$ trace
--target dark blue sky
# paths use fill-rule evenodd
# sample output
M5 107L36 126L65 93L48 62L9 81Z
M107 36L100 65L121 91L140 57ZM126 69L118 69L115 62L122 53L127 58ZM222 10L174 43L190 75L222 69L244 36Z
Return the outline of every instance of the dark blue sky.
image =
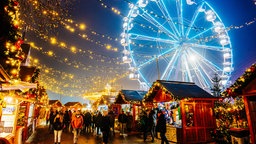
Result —
M234 70L231 76L232 83L233 82L244 73L245 69L256 62L256 42L255 38L256 34L256 24L255 20L256 14L256 6L252 0L206 0L215 10L222 20L226 27L235 26L243 26L239 28L232 28L228 31L232 45L233 53L233 64ZM115 14L110 8L105 8L101 5L102 2L108 6L117 8L122 14L126 16L129 10L127 1L123 0L105 0L101 1L95 0L81 0L75 3L73 10L71 13L72 19L78 23L84 23L88 26L86 32L89 36L91 31L95 31L101 35L107 35L115 38L119 38L122 31L123 16ZM104 39L98 40L102 43L111 43L112 46L119 48L118 52L109 52L94 43L82 40L81 38L75 35L66 32L58 36L59 39L66 41L72 45L78 45L81 47L86 48L90 47L97 55L101 55L120 60L121 62L123 48L119 41L111 41ZM75 73L78 75L86 75L86 72L73 69L61 64L56 64L50 59L41 59L40 61L44 63L49 67L53 67L59 70L71 73ZM99 63L95 61L87 61L87 57L73 56L67 56L70 54L59 50L59 54L64 57L66 56L72 58L82 62L86 65L92 65L96 69L100 69L96 66L103 65L107 65L109 64ZM119 88L128 89L136 89L139 87L137 82L131 81L127 78L118 79L117 84ZM64 104L68 101L73 101L82 100L73 97L72 99L65 96L61 98ZM49 97L52 99L59 99L60 94L55 94L48 90ZM104 77L111 77L111 73L105 73ZM89 91L90 88L85 85L86 91ZM121 65L122 69L127 67L125 65ZM246 23L252 21L252 24L248 25ZM97 40L97 37L92 37L92 39ZM37 55L35 51L33 55ZM47 44L41 43L45 46ZM137 2L135 0L131 2ZM92 76L90 75L86 77Z

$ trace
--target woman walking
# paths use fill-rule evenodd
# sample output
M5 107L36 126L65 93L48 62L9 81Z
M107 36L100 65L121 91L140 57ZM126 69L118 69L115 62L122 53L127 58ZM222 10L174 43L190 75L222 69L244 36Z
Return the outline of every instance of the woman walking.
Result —
M60 144L61 140L62 131L64 127L63 119L63 115L61 114L57 114L55 118L54 119L53 123L54 135L54 143L56 144Z

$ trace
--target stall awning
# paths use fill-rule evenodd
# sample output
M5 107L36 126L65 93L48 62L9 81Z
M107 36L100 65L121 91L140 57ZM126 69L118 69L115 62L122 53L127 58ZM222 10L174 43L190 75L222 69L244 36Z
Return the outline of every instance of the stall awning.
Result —
M0 64L0 91L15 90L20 90L22 91L27 90L31 88L37 88L37 84L33 83L31 83L23 81L15 80L11 80L9 76Z
M2 83L0 87L0 91L15 90L20 90L22 91L27 90L33 88L37 88L37 84L33 83L31 83L20 81L14 81L16 82L6 83Z
M116 99L115 104L125 104L135 102L141 102L144 96L147 92L145 91L129 90L121 90L118 94Z

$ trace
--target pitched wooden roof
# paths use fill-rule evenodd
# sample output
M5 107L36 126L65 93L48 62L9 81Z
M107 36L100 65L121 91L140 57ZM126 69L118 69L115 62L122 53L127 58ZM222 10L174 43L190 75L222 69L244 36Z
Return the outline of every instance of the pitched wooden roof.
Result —
M62 106L62 103L58 100L49 100L49 105L51 105Z
M242 94L242 92L246 86L247 86L251 83L256 79L256 63L253 64L247 69L246 70L243 75L242 75L228 88L224 91L223 90L222 96L226 97L231 96L241 96Z
M154 101L152 100L161 101L169 101L173 99L194 98L215 98L215 97L195 84L196 83L187 82L173 81L157 80L152 86L146 95L144 99L144 101ZM156 96L160 96L161 97L156 97Z
M67 102L64 106L70 107L73 106L81 106L83 105L79 102Z
M115 103L118 104L123 104L137 102L141 102L144 96L147 92L146 91L134 90L120 90L117 96Z

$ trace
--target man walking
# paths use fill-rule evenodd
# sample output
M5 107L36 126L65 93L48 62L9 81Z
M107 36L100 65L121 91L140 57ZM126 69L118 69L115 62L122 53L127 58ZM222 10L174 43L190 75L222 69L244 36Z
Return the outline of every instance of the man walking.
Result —
M76 113L72 118L71 124L73 129L73 133L74 135L73 140L74 144L77 144L78 138L80 135L81 130L83 126L83 115L82 117L81 113L80 110L76 111Z

